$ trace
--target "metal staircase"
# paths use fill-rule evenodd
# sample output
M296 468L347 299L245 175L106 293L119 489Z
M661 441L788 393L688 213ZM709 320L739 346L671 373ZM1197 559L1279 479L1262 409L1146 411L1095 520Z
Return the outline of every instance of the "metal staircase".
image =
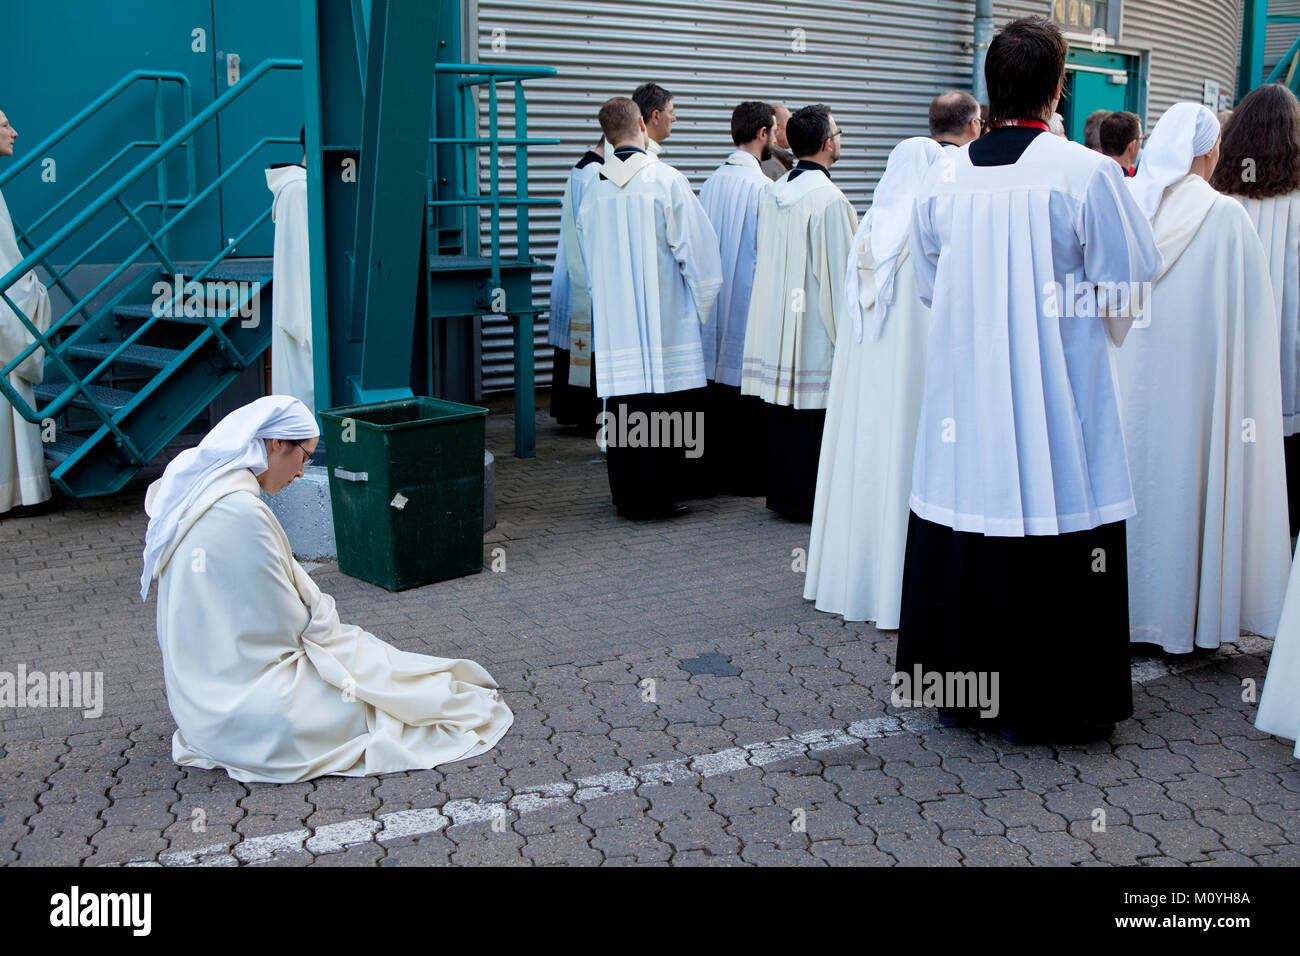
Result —
M263 137L200 190L194 180L194 134L272 70L301 70L300 60L266 60L197 115L191 113L187 83L181 75L136 70L55 131L0 177L2 186L134 83L153 82L156 89L156 140L128 144L116 159L132 148L149 148L148 155L42 242L32 236L57 208L49 211L29 229L14 224L19 243L32 251L8 274L0 278L0 294L34 337L33 345L0 370L0 391L26 420L41 424L53 481L68 495L86 497L118 491L202 413L244 370L260 361L271 340L270 261L233 259L241 243L270 217L270 205L211 259L188 268L168 255L168 234L205 201L219 201L219 187L268 145L297 143L297 137ZM9 287L33 268L48 287L62 291L72 304L42 333L7 295ZM78 297L68 286L69 273L122 231L143 241L88 292ZM30 405L9 380L9 373L37 348L45 350L45 375ZM162 83L179 81L184 99L184 123L166 139L162 128ZM178 150L187 152L187 192L176 199L168 196L167 159ZM159 198L133 203L125 197L132 186L152 176L159 182ZM92 191L111 166L110 160L65 198ZM59 270L48 264L53 254L66 255L69 247L85 247ZM89 305L125 277L129 280L97 311ZM122 216L105 232L103 214L115 210Z
M53 481L69 496L86 497L116 492L190 426L242 372L260 361L271 340L270 260L233 258L242 243L270 218L271 203L210 260L199 263L176 262L169 253L168 236L205 201L220 202L220 187L270 144L298 144L297 136L264 136L200 189L195 179L194 134L273 70L302 70L301 60L266 59L196 115L190 107L188 82L182 74L142 71L130 73L1 174L2 187L134 83L155 84L155 137L130 143L27 229L15 222L15 236L28 255L0 281L0 293L35 341L0 371L0 392L27 421L41 424ZM557 201L527 195L527 147L559 141L528 138L522 81L556 73L546 68L437 63L436 71L447 94L436 108L429 153L425 219L428 270L422 292L430 394L438 394L434 352L444 321L494 310L492 290L506 290L515 322L517 408L533 406L531 271L541 266L527 251L528 209ZM358 292L331 302L313 322L318 382L330 379L329 323L359 322L363 347L369 342L384 369L409 378L410 352L379 347L410 335L409 319ZM9 288L33 268L51 291L60 290L70 303L43 332L9 298ZM69 289L69 275L118 235L139 237L140 243L83 295ZM8 376L37 349L45 351L45 376L29 403ZM163 84L180 84L184 122L168 136L163 129ZM75 195L93 196L103 190L67 223L42 240L35 233ZM497 82L513 86L514 136L500 136L497 111ZM503 255L500 234L503 206L515 206L518 241L514 256ZM516 454L532 455L532 415L516 416ZM501 153L513 150L517 190L513 194L500 192ZM337 260L350 260L347 234L337 229L319 247ZM135 148L150 151L128 173L112 181L111 166ZM478 134L474 96L484 84L489 94L486 136ZM186 193L171 197L167 172L184 158ZM479 194L474 156L485 148L490 192ZM491 222L488 250L478 251L479 212ZM471 352L470 342L446 338L443 349ZM157 197L136 201L142 187L157 180ZM107 231L102 224L109 213L121 215ZM325 268L330 283L342 277Z

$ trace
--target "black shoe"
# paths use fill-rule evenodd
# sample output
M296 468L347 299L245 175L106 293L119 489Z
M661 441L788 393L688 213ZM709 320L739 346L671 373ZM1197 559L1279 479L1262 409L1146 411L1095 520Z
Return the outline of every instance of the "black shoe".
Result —
M689 509L686 504L671 504L663 507L647 509L617 508L618 515L631 520L655 520L676 517L688 513Z
M1116 725L1112 723L1079 725L1062 727L1050 730L1029 730L1022 728L1007 727L1002 729L1001 736L1004 741L1016 745L1059 744L1082 744L1109 738L1114 731Z

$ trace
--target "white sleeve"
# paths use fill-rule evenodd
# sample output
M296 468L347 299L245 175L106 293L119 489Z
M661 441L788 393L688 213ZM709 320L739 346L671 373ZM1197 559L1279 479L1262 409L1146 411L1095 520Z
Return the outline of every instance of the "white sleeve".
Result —
M690 292L701 324L707 321L722 284L722 270L718 237L703 207L684 176L674 177L671 187L671 201L667 211L666 226L667 240Z
M931 199L918 199L914 206L911 227L909 233L909 246L919 297L927 308L931 308L940 249L937 239L934 234L931 216Z
M1085 279L1096 288L1098 314L1107 320L1109 333L1116 345L1121 344L1136 316L1144 306L1145 291L1157 272L1161 262L1150 224L1125 183L1118 163L1103 163L1092 175L1079 210L1077 233L1083 248Z

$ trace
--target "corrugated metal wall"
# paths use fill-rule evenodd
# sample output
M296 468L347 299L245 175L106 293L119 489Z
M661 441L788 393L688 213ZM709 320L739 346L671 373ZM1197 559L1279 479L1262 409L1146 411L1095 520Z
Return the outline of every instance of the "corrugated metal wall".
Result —
M831 105L842 128L843 157L832 174L859 211L864 211L889 151L904 136L926 134L928 101L940 90L969 86L974 1L918 0L846 3L842 0L711 0L639 0L635 4L568 0L470 0L479 61L556 66L559 77L527 83L530 134L562 139L562 145L531 150L530 193L559 198L568 168L600 134L595 119L600 104L609 96L628 95L643 81L656 81L674 93L677 123L661 157L686 174L697 188L731 150L729 114L742 99L762 99L796 108L818 100ZM483 384L486 392L511 386L512 352L510 324L490 316L483 319ZM558 232L558 209L549 208L532 213L531 252L551 264ZM536 325L538 385L550 382L550 355L543 317ZM535 281L535 301L544 302L550 286L548 272ZM512 217L503 221L502 238L516 234ZM502 191L513 190L513 170L505 170ZM513 123L513 113L503 96L502 122Z

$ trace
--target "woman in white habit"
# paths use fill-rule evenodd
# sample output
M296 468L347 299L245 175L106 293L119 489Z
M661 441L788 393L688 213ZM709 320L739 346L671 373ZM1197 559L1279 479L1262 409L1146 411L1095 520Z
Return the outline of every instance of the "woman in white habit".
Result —
M223 770L243 782L295 782L325 775L359 776L425 768L482 754L500 741L514 719L490 674L475 662L404 652L339 619L335 606L295 560L283 530L260 494L278 492L300 475L319 438L315 419L299 399L274 394L229 413L196 447L179 454L148 490L145 505L149 517L140 592L145 599L152 579L158 580L157 626L169 706L178 727L173 736L173 759L182 766Z
M943 156L943 148L929 137L911 137L895 146L850 250L845 281L845 314L839 317L817 481L804 594L820 610L838 614L850 621L873 621L879 630L898 629L915 441L924 385L926 340L930 312L919 300L907 242L916 195L932 163Z

